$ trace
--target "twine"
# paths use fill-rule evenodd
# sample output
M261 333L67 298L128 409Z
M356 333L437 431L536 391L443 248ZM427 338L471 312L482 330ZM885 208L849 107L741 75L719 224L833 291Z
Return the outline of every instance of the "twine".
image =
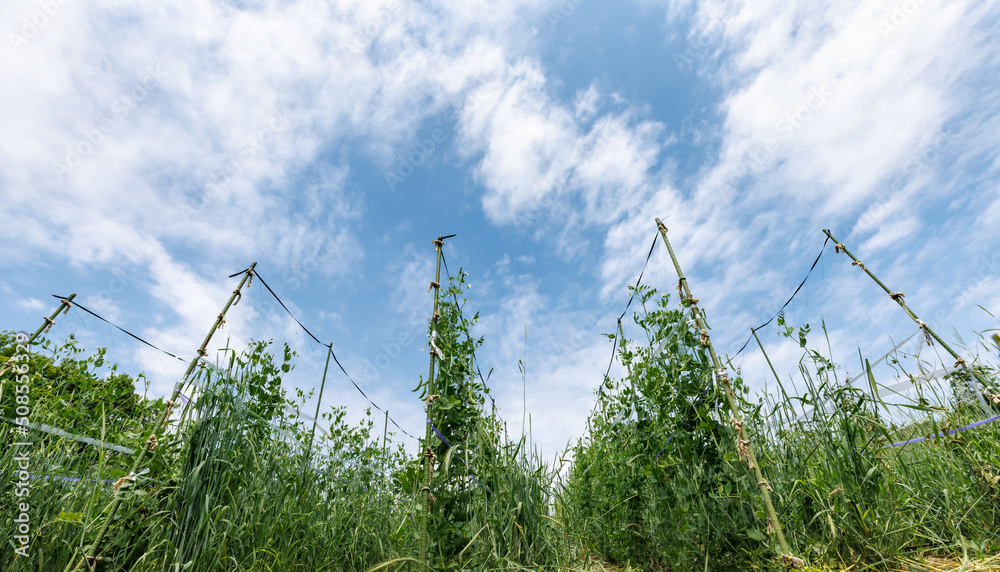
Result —
M207 357L207 352L205 349L201 348L199 348L198 353L199 356L203 357Z
M668 230L664 223L661 221L658 225L659 230L663 233L665 234L669 231Z
M744 424L743 420L739 419L734 416L735 417L731 417L731 422L737 430L738 431L742 431Z
M427 292L429 292L433 289L438 288L440 288L440 283L438 282L430 282L429 288L428 288Z
M840 254L840 253L844 253L846 252L846 248L844 244L842 243L836 243L835 246L835 253Z
M700 334L700 343L705 346L710 345L710 339L708 333L706 329L701 329Z
M697 305L699 301L699 299L695 298L692 296L687 299L690 305Z
M434 239L436 240L432 240L432 244L433 244L439 247L443 247L444 243L444 241L439 239Z
M903 303L903 300L905 296L905 293L901 292L896 292L898 293L890 293L890 297L895 301L901 304Z
M683 294L683 284L687 279L686 277L683 277L679 278L678 283L676 287L679 293Z
M117 480L113 485L113 490L118 491L121 486L127 482L135 482L136 478L134 474L129 474L131 475L124 476Z
M84 557L87 561L88 568L92 572L96 570L96 564L103 561L103 557L97 556L90 556L88 555Z
M236 297L234 301L233 306L238 305L238 304L242 297L241 291L237 289L233 291L233 293Z
M158 447L158 442L155 433L152 433L146 443L150 451L154 450Z
M44 333L49 333L51 327L55 325L55 321L48 317L44 317L44 319L47 324L46 329L45 327Z
M223 328L226 322L225 317L223 313L220 313L218 317L219 323L218 329L222 329Z
M805 567L805 563L803 559L795 557L790 555L782 554L780 558L781 562L787 567L791 569L800 569Z
M68 300L62 300L62 301L65 306L65 308L63 311L63 315L68 314L69 309L72 307L72 303Z
M963 358L959 358L955 363L953 367L957 369L961 367L967 367L967 363Z
M928 330L927 325L924 321L918 320L919 329L922 330L928 347L933 345L933 341L931 336Z
M862 270L866 270L866 268L864 264L861 260L856 260L852 262L852 266L859 266Z
M738 452L740 461L748 462L749 468L754 469L755 465L750 454L750 440L738 439Z
M832 499L835 495L843 491L842 487L839 486L829 493L828 494L828 499Z
M762 480L757 483L757 485L758 489L761 485L764 485L769 492L774 492L772 487L769 484L767 480ZM770 527L770 523L769 521L769 525Z
M246 284L247 287L249 288L252 284L253 277L255 273L253 269L248 270L248 280Z

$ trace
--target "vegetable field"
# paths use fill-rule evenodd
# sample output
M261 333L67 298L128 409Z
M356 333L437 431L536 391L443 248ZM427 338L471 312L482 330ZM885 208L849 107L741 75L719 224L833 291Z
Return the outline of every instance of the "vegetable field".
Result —
M146 379L107 362L106 348L87 352L73 339L51 340L44 331L76 304L66 297L35 334L0 333L2 467L7 476L0 484L0 517L9 533L0 549L0 571L151 571L600 570L938 570L948 561L966 569L987 569L1000 551L1000 399L996 364L966 348L959 354L829 233L824 249L872 277L900 307L899 318L913 322L914 342L947 357L943 372L926 371L926 362L898 351L883 359L898 374L880 380L875 359L865 359L862 373L849 379L833 360L824 324L794 324L780 310L773 321L782 339L798 346L797 374L749 380L730 364L736 348L717 348L711 336L726 325L710 323L660 223L653 248L667 248L679 278L675 284L634 284L620 323L607 325L609 353L622 375L596 372L595 403L584 435L553 459L542 458L525 432L509 433L475 353L490 339L473 334L478 316L465 315L465 272L441 276L444 239L434 241L438 268L427 297L428 370L414 373L414 396L427 410L427 426L391 428L417 434L419 451L390 439L390 414L369 408L362 423L350 423L344 407L319 413L320 431L304 405L311 396L282 382L296 366L296 349L262 340L209 357L205 350L247 281L264 278L250 266L171 396L138 395ZM327 367L344 370L329 344ZM766 344L752 340L769 361Z

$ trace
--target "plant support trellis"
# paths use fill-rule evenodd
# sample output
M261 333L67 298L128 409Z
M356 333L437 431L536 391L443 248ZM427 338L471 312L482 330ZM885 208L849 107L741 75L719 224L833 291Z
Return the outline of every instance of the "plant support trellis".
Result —
M135 476L139 470L146 456L156 447L157 439L157 434L168 421L174 404L184 386L194 372L201 358L207 355L207 346L214 334L224 322L226 314L231 306L242 296L241 291L245 284L252 279L256 262L244 271L241 281L216 319L182 378L175 386L171 397L168 401L160 418L153 428L149 438L138 451L128 476L124 477L122 482L130 481L134 482ZM101 528L88 550L84 550L82 555L74 567L72 559L65 570L75 572L84 568L92 570L101 544L122 501L123 495L117 492L107 510L107 514Z
M771 487L765 479L755 457L751 443L746 437L743 420L740 414L734 391L721 361L716 353L709 336L707 326L697 304L698 300L694 297L667 236L667 229L660 219L656 218L656 224L673 263L678 276L678 286L682 299L690 305L696 325L699 330L702 344L708 348L718 380L723 387L732 417L731 421L737 431L737 450L741 460L745 459L754 474L758 489L763 500L768 523L773 530L781 550L781 560L790 567L799 568L804 565L804 561L792 555L784 535L770 496Z

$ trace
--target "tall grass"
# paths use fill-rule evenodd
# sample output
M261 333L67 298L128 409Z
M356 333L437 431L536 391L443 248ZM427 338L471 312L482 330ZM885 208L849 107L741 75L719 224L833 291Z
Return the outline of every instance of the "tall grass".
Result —
M980 556L999 549L995 530L1000 529L1000 423L988 424L970 431L900 447L888 446L915 436L934 434L995 414L973 395L982 390L966 372L954 372L935 407L926 397L886 403L871 372L864 388L847 386L836 379L836 366L816 350L806 350L808 328L802 328L800 374L805 392L798 396L777 380L779 392L750 397L748 387L738 376L734 381L749 434L792 551L812 562L884 568L915 555L941 553ZM686 326L687 309L670 307L666 296L656 296L655 310L636 314L636 323L648 333L651 345L623 346L621 357L629 373L624 379L606 379L599 392L587 435L574 449L575 462L565 482L565 513L577 515L569 523L573 534L591 550L615 562L694 570L732 570L776 566L779 552L754 489L759 485L738 455L734 431L711 379L711 366L696 335ZM643 303L652 300L656 291L640 288Z

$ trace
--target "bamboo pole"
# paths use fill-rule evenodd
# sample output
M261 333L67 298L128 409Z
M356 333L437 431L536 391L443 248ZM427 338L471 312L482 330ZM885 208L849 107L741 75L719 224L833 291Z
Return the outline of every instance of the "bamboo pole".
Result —
M785 564L795 568L804 567L804 561L792 555L784 535L770 496L770 487L763 475L754 455L751 443L747 439L735 394L724 368L711 342L704 319L681 268L667 236L667 227L656 217L656 222L662 238L677 272L679 279L678 287L682 290L681 294L689 303L704 345L708 348L719 381L723 386L730 411L732 416L731 420L737 431L737 450L741 460L745 459L752 470L757 483L757 487L762 497L768 522L776 537L782 553L781 558Z
M434 456L432 445L432 415L433 401L437 397L434 393L434 367L438 352L434 344L437 322L439 318L439 298L442 260L443 238L440 234L434 242L437 257L435 279L430 285L434 292L433 313L430 323L431 335L430 361L427 385L427 393L425 409L427 417L423 455L424 459L424 476L426 484L421 490L426 493L424 509L421 516L421 523L419 553L419 563L428 564L428 525L430 506L432 498L430 486L433 478Z
M170 399L167 403L163 413L158 421L153 427L152 433L143 446L139 449L129 475L119 480L116 486L121 486L130 480L135 483L135 477L143 461L150 451L155 448L159 431L168 421L174 405L181 391L195 370L200 359L207 355L207 346L215 332L221 327L225 319L225 315L241 294L242 287L252 278L256 262L254 262L244 273L239 285L234 291L205 338L182 378L175 386ZM74 565L72 559L64 571L76 572L83 569L94 570L96 566L95 559L101 544L120 505L123 497L116 488L115 495L108 509L107 515L102 526L90 547Z
M71 302L77 296L74 292L66 298L61 300L61 304L57 308L50 316L44 318L45 322L31 335L25 345L30 346L34 341L43 331L47 331L55 324L55 320L60 313L66 314L72 306Z
M847 249L845 245L837 240L828 229L823 229L824 233L835 242L837 251L847 254L852 260L852 266L858 266L882 288L894 301L898 303L912 320L932 338L938 342L956 360L955 367L964 367L985 387L989 387L987 380L958 354L932 329L907 306L902 292L897 293L893 292L857 258Z

